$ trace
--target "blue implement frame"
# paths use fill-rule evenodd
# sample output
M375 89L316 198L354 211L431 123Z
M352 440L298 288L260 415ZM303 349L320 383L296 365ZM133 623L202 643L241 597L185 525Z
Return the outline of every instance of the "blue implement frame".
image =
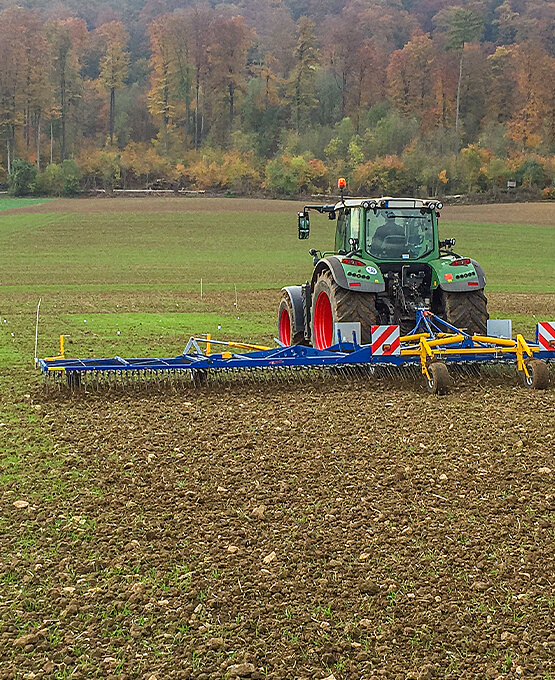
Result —
M398 353L373 355L371 345L358 345L354 334L351 341L345 341L338 330L337 344L321 350L301 345L285 346L242 352L203 353L198 342L244 347L249 345L222 343L204 338L191 338L183 354L167 358L128 358L76 359L63 356L39 359L38 364L43 373L64 372L69 382L72 375L112 372L131 374L138 372L206 372L223 370L308 368L374 366L393 366L397 367L420 365L424 376L430 380L428 369L431 363L442 362L449 364L512 363L528 377L527 362L533 358L548 362L555 362L555 349L548 351L518 335L514 340L467 334L425 310L418 310L416 326L410 334L402 337Z

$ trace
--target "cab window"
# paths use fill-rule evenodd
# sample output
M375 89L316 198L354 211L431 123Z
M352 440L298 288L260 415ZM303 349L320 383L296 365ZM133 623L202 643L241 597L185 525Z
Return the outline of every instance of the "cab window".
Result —
M434 247L433 236L434 232L431 212L421 212L417 210L404 210L395 212L391 210L379 210L375 213L368 210L366 218L366 250L370 255L379 259L392 260L407 259L411 260L421 258L432 252Z
M342 209L338 217L336 233L335 244L335 250L348 252L349 248L350 227L351 213L350 209Z

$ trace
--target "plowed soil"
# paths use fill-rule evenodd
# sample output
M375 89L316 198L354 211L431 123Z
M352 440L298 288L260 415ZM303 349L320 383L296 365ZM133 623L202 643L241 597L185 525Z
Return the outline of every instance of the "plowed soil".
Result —
M304 202L300 200L272 200L244 198L185 197L181 196L169 197L120 197L114 198L103 197L76 199L60 199L37 205L14 209L5 212L43 213L47 212L58 213L125 213L134 210L151 213L163 212L210 211L222 212L231 211L258 211L267 213L280 212L291 214ZM555 205L552 201L541 202L461 206L457 205L446 205L442 211L443 221L462 221L482 223L553 225Z
M3 487L1 578L0 678L193 678L200 680L233 677L285 679L302 678L550 678L555 672L554 592L555 468L555 391L525 391L513 377L457 382L451 396L432 398L412 383L342 379L298 385L233 385L175 394L113 393L69 397L36 389L24 399L39 428L27 444L28 481L10 481ZM16 391L4 393L3 402L23 398Z

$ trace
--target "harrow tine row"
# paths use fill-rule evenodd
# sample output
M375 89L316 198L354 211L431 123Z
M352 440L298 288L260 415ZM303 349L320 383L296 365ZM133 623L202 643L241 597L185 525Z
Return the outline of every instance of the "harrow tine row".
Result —
M207 371L192 369L117 371L58 371L45 374L45 383L48 389L90 392L119 391L125 390L136 391L158 389L162 391L180 391L195 388L208 388L223 385L249 384L256 385L296 385L300 383L328 380L332 381L343 380L351 381L365 379L376 374L377 369L370 366L345 366L282 367L220 368ZM407 367L401 370L385 366L378 369L381 374L392 376L407 372Z
M351 382L370 379L407 382L414 382L421 377L420 367L415 364L402 366L382 365L378 366L364 365L350 365L338 366L246 368L248 369L224 368L205 371L190 369L119 371L96 371L66 372L58 371L45 374L45 383L48 389L88 392L127 391L188 391L194 388L214 388L227 385L295 385L313 382L331 382L344 381ZM514 367L506 365L474 366L460 366L454 365L451 369L452 376L458 380L468 378L478 379L505 376L510 372L514 374Z
M415 382L421 378L421 369L417 364L401 366L334 366L279 368L219 369L201 372L194 369L133 371L85 371L72 375L60 371L47 374L45 381L48 390L67 391L89 393L120 392L124 391L135 392L185 392L196 388L215 389L219 387L245 385L282 385L291 386L316 382L352 382L371 379L389 382ZM506 382L515 376L514 366L510 364L491 364L482 365L452 365L449 370L454 380L459 383L468 380L490 384L492 380Z
M527 341L520 335L514 340L468 335L462 332L438 332L435 336L425 333L401 337L389 354L374 352L374 346L343 342L324 350L297 345L288 347L264 348L236 343L222 343L242 349L254 348L241 353L203 354L199 349L197 339L192 338L187 347L195 352L171 358L99 359L66 359L62 356L38 361L48 384L59 388L68 387L72 390L96 391L130 389L145 389L176 390L224 384L256 383L289 385L314 379L347 380L374 378L388 381L424 378L428 392L442 394L447 392L452 380L477 379L483 376L506 375L506 367L516 368L528 388L542 389L548 386L551 372L546 362L555 362L555 348L541 346ZM428 328L430 314L426 313Z

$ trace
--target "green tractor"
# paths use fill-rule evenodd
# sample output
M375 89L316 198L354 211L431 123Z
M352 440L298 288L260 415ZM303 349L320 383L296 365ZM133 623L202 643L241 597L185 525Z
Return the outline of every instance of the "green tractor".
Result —
M470 334L485 335L488 317L487 300L484 291L486 280L482 267L474 260L453 252L454 239L439 240L438 229L439 210L443 207L439 201L410 198L342 198L338 203L330 205L307 205L298 215L299 238L308 239L310 230L309 211L314 210L336 221L335 251L321 252L311 248L314 267L311 280L302 285L283 288L278 314L278 338L284 345L309 344L318 349L324 349L336 343L335 323L360 323L360 344L370 344L372 325L395 324L400 326L403 335L414 329L417 308L428 310Z

